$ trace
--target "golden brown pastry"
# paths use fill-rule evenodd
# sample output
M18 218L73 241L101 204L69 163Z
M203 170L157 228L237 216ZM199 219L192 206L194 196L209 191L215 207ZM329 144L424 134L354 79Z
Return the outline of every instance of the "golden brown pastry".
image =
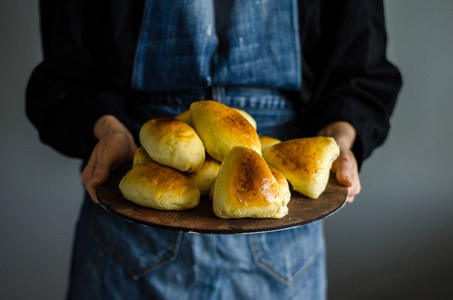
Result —
M185 123L174 118L161 117L152 119L145 123L140 130L140 141L142 145L151 158L157 162L165 166L171 167L183 172L194 172L201 168L205 158L205 149L203 143L194 129Z
M263 151L267 148L281 142L279 139L274 138L266 136L259 135L260 142L261 146L261 150Z
M291 184L294 190L310 198L317 199L325 189L329 179L330 171L333 161L339 156L339 148L334 139L330 137L314 137L310 138L295 139L281 142L270 147L263 151L263 156L267 163L282 172Z
M291 198L291 194L290 189L288 182L288 181L284 175L279 171L273 167L269 165L268 165L273 175L280 187L282 192L282 197L284 201L283 206L286 207L289 202Z
M190 110L186 110L176 116L175 118L182 121L192 127L192 123Z
M219 173L213 189L213 209L216 216L226 219L229 218L281 218L287 214L286 201L287 203L287 195L282 193L281 187L273 175L269 167L262 157L254 151L246 147L239 146L233 148L227 155L221 165Z
M256 131L257 128L257 123L256 121L250 114L243 110L236 108L232 108L241 114L252 126Z
M208 196L211 201L213 201L215 186L215 181L214 183L211 187L209 191Z
M187 111L184 111L175 117L176 118L182 121L191 126L193 126L191 116L190 110L185 110ZM245 111L237 108L232 108L241 114L254 128L256 131L257 125L256 120L249 114Z
M139 165L132 169L124 176L120 182L119 187L124 197L129 200L139 205L156 209L165 210L183 210L193 208L199 204L200 196L200 192L190 179L179 172L170 168L154 163L146 163Z
M209 193L209 191L217 178L220 167L220 163L212 158L208 154L205 159L204 163L201 168L197 171L192 173L188 173L186 174L193 183L197 186L201 193L201 195L205 195Z
M132 167L134 167L140 164L145 163L155 162L147 153L145 149L143 147L139 147L135 153L134 154L133 159L133 163Z
M206 152L215 159L221 162L229 151L236 146L242 146L247 147L261 154L261 147L258 135L256 131L250 123L237 111L221 103L209 100L192 103L190 108L193 126L205 145Z

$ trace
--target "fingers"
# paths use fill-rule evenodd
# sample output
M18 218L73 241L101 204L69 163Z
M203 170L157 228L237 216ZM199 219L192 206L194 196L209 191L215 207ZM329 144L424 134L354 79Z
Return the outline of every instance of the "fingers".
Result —
M94 127L94 134L98 141L90 157L86 166L81 174L81 179L84 184L87 191L94 202L98 203L95 191L95 187L103 183L107 180L111 170L118 166L122 163L132 158L137 148L131 134L125 126L116 118L110 115L107 115L100 118L96 123Z
M98 202L95 191L95 187L99 186L107 180L113 165L114 160L108 152L106 153L95 148L87 165L82 172L81 177L83 183L92 200L96 203Z
M332 171L336 173L337 181L342 185L348 187L348 198L347 202L352 203L356 195L360 194L361 187L359 177L357 161L353 153L350 149L354 143L356 136L356 130L349 122L335 122L328 125L319 131L318 135L330 136L335 139L340 148L340 154L332 166Z
M357 162L352 151L346 149L342 149L339 156L332 166L332 171L336 173L336 177L338 182L342 185L348 187L348 198L347 202L352 203L354 200L355 196L359 194L361 189L360 179L359 179Z
M107 179L109 171L105 169L106 167L106 163L103 163L98 160L98 157L102 157L102 155L99 155L98 144L94 149L88 162L81 174L81 179L84 185L92 200L96 203L98 203L98 200L96 196L95 189L96 186L102 184Z
M95 192L95 188L105 182L108 178L111 171L122 163L132 158L137 148L129 132L112 132L109 134L104 136L95 146L88 162L81 174L81 179L84 184L87 191L94 202L99 203Z
M98 201L96 194L96 190L94 186L86 185L85 186L85 187L87 191L90 196L90 197L94 203L99 203L99 199Z
M95 168L93 170L93 174L90 182L88 183L92 186L97 186L103 183L107 180L113 165L116 161L116 158L112 156L110 152L103 151L105 152L101 153L103 154L99 153L100 154L97 160Z
M95 185L92 184L93 178L93 171L92 167L90 167L86 166L81 175L81 179L84 185L92 200L96 203L98 203L98 200L96 196L95 189Z
M107 180L111 170L113 166L119 158L115 157L116 153L105 148L103 142L99 142L95 147L87 164L81 174L81 179L87 191L95 203L99 203L95 192L95 187L103 183Z

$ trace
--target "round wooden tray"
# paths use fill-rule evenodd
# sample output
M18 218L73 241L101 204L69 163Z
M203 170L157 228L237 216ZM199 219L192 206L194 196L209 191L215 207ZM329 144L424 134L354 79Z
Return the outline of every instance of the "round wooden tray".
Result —
M140 206L124 198L118 186L121 179L131 167L131 163L126 163L111 173L108 181L96 189L97 198L102 206L107 210L129 221L140 224L157 228L188 232L219 234L228 234L251 233L274 231L286 229L310 223L327 217L339 210L347 201L347 188L338 184L335 178L331 176L326 189L317 200L313 200L293 191L288 207L289 211L288 215L280 219L256 219L252 218L234 219L222 219L215 216L212 207L212 203L206 195L201 198L200 203L196 208L182 211L163 211Z

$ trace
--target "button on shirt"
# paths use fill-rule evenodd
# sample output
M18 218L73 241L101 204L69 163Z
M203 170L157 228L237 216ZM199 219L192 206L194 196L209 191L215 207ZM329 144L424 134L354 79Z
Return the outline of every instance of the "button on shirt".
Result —
M272 1L268 0L245 1L235 0L212 0L168 1L146 0L140 35L137 44L132 81L132 86L135 90L148 91L161 91L178 90L217 85L251 86L290 90L301 90L301 59L297 10L297 0Z

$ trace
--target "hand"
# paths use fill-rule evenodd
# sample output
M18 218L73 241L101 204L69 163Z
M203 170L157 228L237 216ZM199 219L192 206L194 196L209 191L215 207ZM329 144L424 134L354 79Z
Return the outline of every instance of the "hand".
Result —
M89 195L94 202L98 203L95 191L95 187L105 182L109 176L110 172L124 162L132 159L137 147L130 132L119 120L112 116L102 116L96 123L94 129L94 134L99 141L94 148L87 164L81 174L81 178Z
M357 161L351 149L356 137L356 132L353 126L346 122L335 122L322 129L318 134L320 136L329 136L335 139L340 149L340 155L334 162L331 169L336 175L337 181L342 185L348 187L348 203L352 203L356 195L360 194L361 187L358 170L358 166Z

